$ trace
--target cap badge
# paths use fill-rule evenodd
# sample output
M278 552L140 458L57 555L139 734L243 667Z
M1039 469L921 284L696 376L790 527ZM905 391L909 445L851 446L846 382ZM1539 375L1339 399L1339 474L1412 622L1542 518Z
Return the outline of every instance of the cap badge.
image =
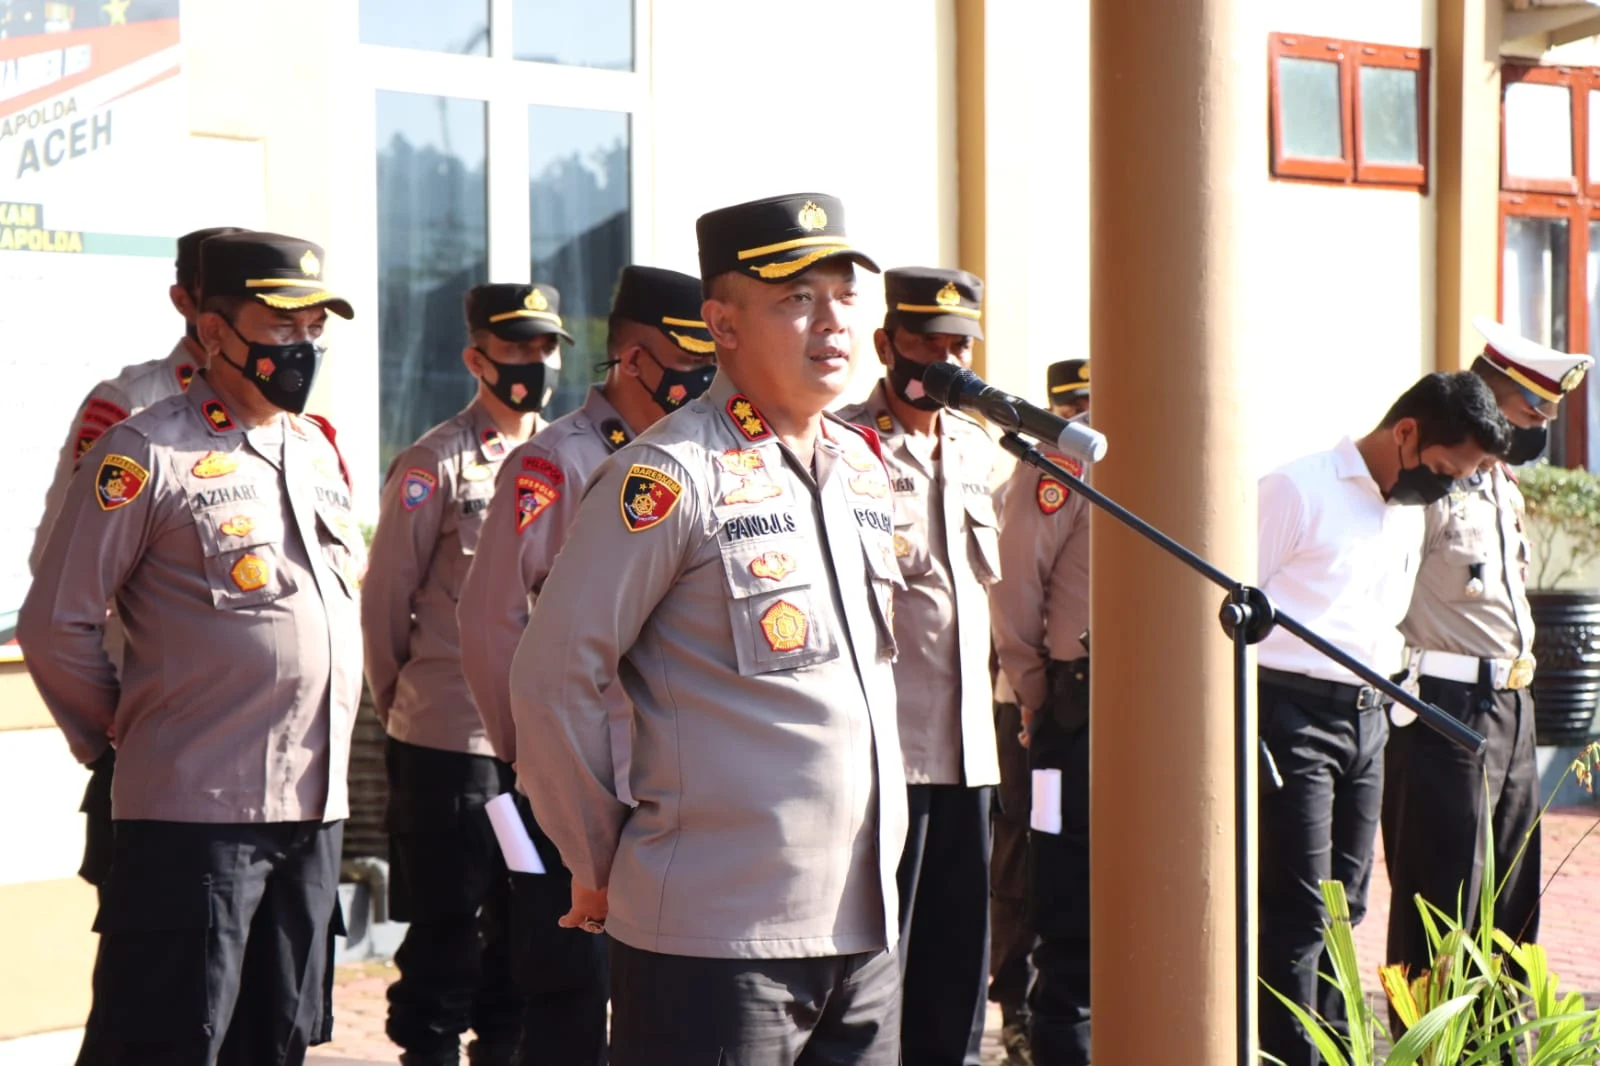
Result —
M1079 379L1083 381L1089 381L1089 366L1087 362L1078 368L1077 374Z
M1560 387L1563 393L1572 391L1585 379L1587 369L1586 365L1578 365L1571 368L1563 377L1560 382Z
M550 303L541 290L533 288L523 301L523 308L534 311L547 311Z
M314 278L319 276L322 268L320 261L313 251L308 249L299 261L299 265L302 271L306 276Z
M935 303L942 308L947 308L959 306L961 302L961 296L953 281L947 283L935 296Z
M797 222L801 229L810 232L824 229L828 223L828 217L824 209L813 201L808 200L800 209L797 216Z

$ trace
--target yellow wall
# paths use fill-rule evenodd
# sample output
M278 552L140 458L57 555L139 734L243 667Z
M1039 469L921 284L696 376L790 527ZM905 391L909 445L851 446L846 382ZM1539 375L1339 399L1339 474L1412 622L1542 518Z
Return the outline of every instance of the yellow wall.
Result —
M88 976L92 968L97 939L89 930L96 907L94 889L75 877L57 880L0 886L0 974L0 1040L83 1025L89 1006Z

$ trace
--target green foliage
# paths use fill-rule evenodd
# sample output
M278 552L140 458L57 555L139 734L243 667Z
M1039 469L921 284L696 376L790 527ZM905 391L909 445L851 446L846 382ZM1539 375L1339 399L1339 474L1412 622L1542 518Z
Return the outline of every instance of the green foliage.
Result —
M1335 973L1322 977L1340 989L1349 1022L1348 1037L1267 985L1267 990L1287 1007L1306 1030L1327 1066L1556 1066L1590 1066L1600 1060L1600 1010L1588 1010L1579 992L1562 993L1542 946L1519 942L1493 925L1494 903L1506 882L1496 879L1492 834L1486 822L1483 842L1483 885L1475 923L1463 920L1458 902L1453 915L1419 897L1414 898L1429 942L1432 965L1414 976L1398 965L1379 967L1379 984L1405 1031L1386 1056L1377 1055L1378 1035L1390 1038L1382 1020L1369 1007L1358 967L1347 898L1341 882L1321 883L1327 915L1323 939ZM1586 748L1566 770L1590 789L1600 760L1599 741ZM1512 864L1523 860L1531 829Z
M1549 589L1581 573L1600 556L1600 476L1587 471L1553 466L1543 460L1519 471L1518 483L1526 504L1526 526L1534 556L1532 588Z

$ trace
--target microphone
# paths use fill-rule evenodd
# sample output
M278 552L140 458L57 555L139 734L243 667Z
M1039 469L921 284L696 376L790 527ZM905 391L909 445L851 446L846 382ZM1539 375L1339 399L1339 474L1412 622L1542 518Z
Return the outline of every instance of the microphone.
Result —
M1108 438L1081 422L1066 420L1046 410L991 386L971 371L948 362L928 364L921 380L926 394L944 406L973 414L1005 430L1028 436L1051 445L1063 454L1087 464L1102 460L1108 451Z

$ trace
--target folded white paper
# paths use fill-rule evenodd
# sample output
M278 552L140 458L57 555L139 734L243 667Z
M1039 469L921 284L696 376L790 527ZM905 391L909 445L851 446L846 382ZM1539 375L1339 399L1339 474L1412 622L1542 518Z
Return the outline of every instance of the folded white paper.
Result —
M514 872L545 874L546 870L516 807L513 794L509 792L496 797L487 804L486 809L499 845L508 868Z
M1032 803L1029 826L1034 830L1055 835L1060 834L1062 826L1061 815L1061 770L1054 768L1032 770Z

